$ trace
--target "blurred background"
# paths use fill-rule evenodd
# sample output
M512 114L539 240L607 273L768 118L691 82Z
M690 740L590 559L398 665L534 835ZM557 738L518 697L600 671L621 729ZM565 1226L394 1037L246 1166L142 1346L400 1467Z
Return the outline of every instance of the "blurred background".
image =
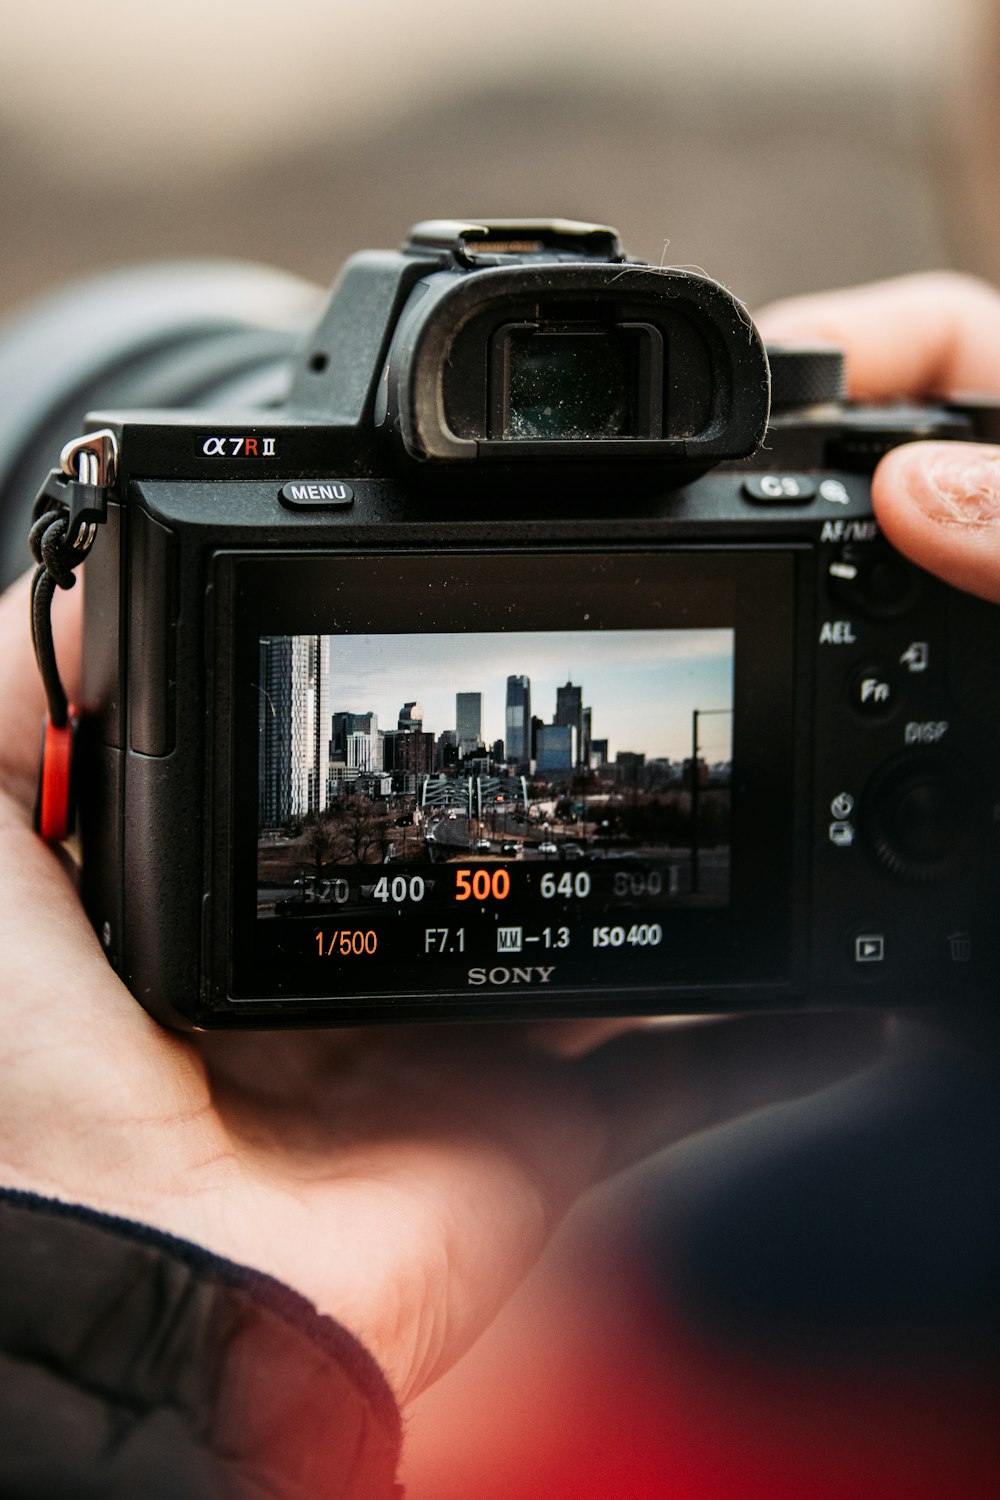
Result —
M0 194L4 243L0 311L69 276L138 259L216 254L266 261L326 284L347 252L364 245L395 245L410 222L431 216L560 215L613 223L635 256L704 267L752 305L780 294L944 264L1000 275L991 156L996 130L992 69L998 29L990 0L842 0L834 5L789 0L709 0L698 6L663 0L612 6L597 0L505 0L504 5L433 9L395 0L370 7L334 0L184 0L136 5L133 0L40 0L6 7L0 63Z
M506 0L498 6L420 8L410 1L237 0L36 0L6 7L0 61L0 316L68 280L135 262L220 255L273 264L324 286L354 248L397 244L409 224L425 217L565 216L616 224L630 252L653 262L703 267L752 306L781 295L947 265L1000 279L1000 209L993 164L1000 145L1000 19L990 0L702 0L630 0ZM635 1231L666 1181L693 1171L690 1157L633 1174L583 1204L491 1333L409 1415L406 1478L410 1500L527 1500L536 1496L613 1500L725 1500L738 1496L929 1500L995 1494L995 1423L983 1413L988 1384L974 1365L893 1352L870 1363L817 1361L805 1339L791 1364L736 1350L706 1332L640 1270Z

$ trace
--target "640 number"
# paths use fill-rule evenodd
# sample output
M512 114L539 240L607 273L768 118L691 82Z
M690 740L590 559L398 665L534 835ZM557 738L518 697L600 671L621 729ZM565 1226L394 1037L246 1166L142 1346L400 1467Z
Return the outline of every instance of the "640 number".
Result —
M542 874L540 884L540 893L543 898L552 898L556 896L573 897L580 899L587 897L591 890L591 878L589 873L585 871L572 872L568 871L558 877L553 873Z

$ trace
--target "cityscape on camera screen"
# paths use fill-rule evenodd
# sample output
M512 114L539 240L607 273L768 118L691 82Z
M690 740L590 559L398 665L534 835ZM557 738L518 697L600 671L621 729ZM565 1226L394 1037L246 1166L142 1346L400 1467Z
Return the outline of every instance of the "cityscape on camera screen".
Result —
M729 628L342 636L322 635L266 636L259 639L258 718L258 914L289 914L324 901L328 871L355 866L422 866L455 860L560 862L651 859L668 868L671 895L714 904L728 901L734 633Z

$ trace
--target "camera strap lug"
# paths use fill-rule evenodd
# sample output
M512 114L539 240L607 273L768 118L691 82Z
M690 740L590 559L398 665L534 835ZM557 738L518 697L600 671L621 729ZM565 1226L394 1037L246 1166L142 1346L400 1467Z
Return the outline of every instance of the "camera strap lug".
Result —
M118 473L118 442L112 430L103 429L71 441L62 449L59 468L51 470L34 501L29 543L37 565L31 588L31 624L33 645L47 699L48 708L43 735L38 798L35 811L35 828L46 841L59 842L69 835L72 823L72 758L78 712L69 702L59 674L52 632L51 607L56 588L70 589L76 582L75 570L91 551L100 524L107 518L107 495Z
M65 547L79 556L69 564L74 568L90 549L96 536L96 529L106 518L107 494L116 477L118 450L115 435L108 428L68 442L60 453L60 468L51 470L36 498L32 514L34 524L50 513L56 512L61 523L59 534L50 541L48 549L50 555ZM56 571L62 571L55 557Z

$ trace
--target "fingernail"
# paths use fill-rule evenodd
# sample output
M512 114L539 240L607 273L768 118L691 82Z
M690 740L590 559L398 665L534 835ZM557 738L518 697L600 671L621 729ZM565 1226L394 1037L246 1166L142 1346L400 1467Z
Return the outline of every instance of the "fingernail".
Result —
M979 526L997 524L1000 520L1000 448L983 445L957 443L936 445L927 451L915 472L912 493L930 519L943 523Z

